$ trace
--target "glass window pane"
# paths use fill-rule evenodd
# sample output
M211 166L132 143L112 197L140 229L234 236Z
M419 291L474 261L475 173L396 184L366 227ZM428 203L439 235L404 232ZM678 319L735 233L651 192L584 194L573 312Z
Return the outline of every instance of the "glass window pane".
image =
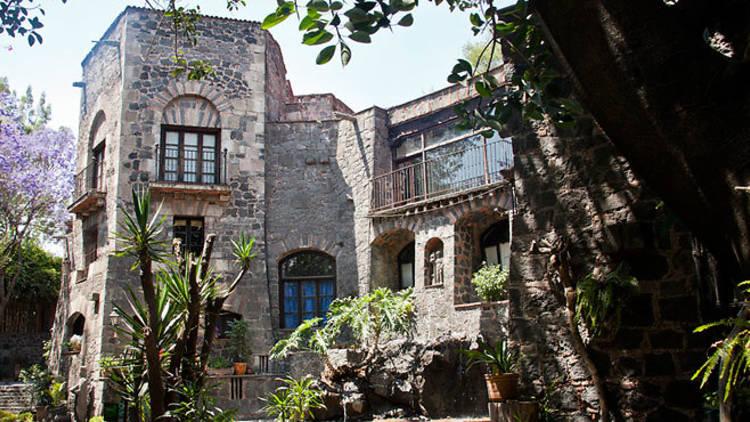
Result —
M495 245L489 247L485 247L484 251L485 253L485 259L487 264L490 265L496 265L500 264L500 260L498 254L497 246Z
M316 293L315 284L314 282L303 282L303 296L315 296Z
M318 276L335 276L335 263L333 259L326 255L318 252L307 251L295 254L288 258L283 262L281 267L282 273L282 277L295 277Z
M303 308L302 310L306 312L315 312L316 308L316 301L314 297L309 297L311 298L304 298L303 301Z
M401 288L403 289L411 287L414 285L413 276L413 263L403 263L400 265L401 281Z
M321 316L325 314L328 310L333 300L333 298L329 297L321 297L320 300L320 304Z
M190 221L190 225L191 227L195 227L202 228L203 226L203 221L198 219L195 219Z
M198 134L196 133L184 133L184 144L186 147L189 146L196 146L197 148L198 142Z
M316 317L317 316L313 313L304 313L302 316L303 320L306 320L311 319Z
M298 296L297 291L298 293L298 284L296 283L285 283L284 286L284 296L287 297L296 297Z
M289 328L295 328L298 324L299 323L298 318L298 314L285 314L284 319L284 327Z
M501 265L505 268L509 268L510 262L510 243L504 243L500 244L500 257Z
M404 139L401 144L397 147L396 152L396 158L403 158L413 154L416 154L422 151L421 135L417 135Z
M284 301L284 310L287 312L295 312L295 313L299 311L298 306L298 302L297 298L285 298Z
M209 147L214 147L215 145L215 135L204 134L203 137L203 146L204 148Z
M334 295L333 288L333 282L331 281L322 281L320 282L319 283L319 292L320 296L332 296Z
M178 145L179 143L179 133L177 132L167 131L165 135L165 143L168 145Z

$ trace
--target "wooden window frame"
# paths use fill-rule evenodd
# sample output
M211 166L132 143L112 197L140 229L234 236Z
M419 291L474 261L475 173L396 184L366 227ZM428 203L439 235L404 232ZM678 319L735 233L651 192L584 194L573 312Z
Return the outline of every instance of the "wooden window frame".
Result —
M206 229L205 218L201 216L174 216L172 226L172 239L177 238L175 231L175 221L179 219L183 219L187 221L185 227L192 228L191 221L201 221L202 238L199 247L202 252L203 243L205 242ZM180 238L183 240L181 247L181 251L183 254L188 245L186 244L185 239ZM185 235L187 239L189 236L186 230ZM202 253L200 252L193 252L196 253Z
M158 180L166 181L165 174L166 150L166 132L178 132L177 180L172 182L178 183L199 184L219 184L221 172L221 130L217 128L194 127L189 126L161 125L161 131ZM186 133L193 133L198 134L196 168L196 181L184 181L184 163L185 151L184 138ZM202 181L203 175L203 135L214 135L215 139L214 179L214 183L205 183Z
M337 296L336 269L336 262L335 258L321 251L300 251L289 255L280 260L278 265L279 283L279 296L280 310L279 327L282 329L293 329L304 321L302 315L304 314L303 307L302 283L309 281L315 282L315 317L323 317L326 310L321 312L320 305L320 286L321 282L328 281L332 281L332 299L335 300ZM309 253L312 252L332 261L334 273L332 276L285 276L282 267L287 260L299 253ZM297 286L297 307L298 323L293 327L287 327L285 315L285 287L286 283L295 283Z

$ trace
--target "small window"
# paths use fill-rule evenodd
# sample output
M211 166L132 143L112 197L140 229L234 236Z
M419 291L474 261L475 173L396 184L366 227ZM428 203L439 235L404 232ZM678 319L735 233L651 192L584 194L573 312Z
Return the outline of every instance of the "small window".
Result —
M415 242L412 241L402 249L398 256L399 277L400 287L402 289L410 288L414 286L414 274Z
M242 319L240 315L232 312L226 311L222 311L220 314L216 324L215 331L215 337L218 339L229 339L229 332L232 322Z
M190 252L196 255L200 254L202 250L204 238L204 221L203 217L174 217L173 232L173 238L177 238L181 240L182 252Z
M85 322L85 318L84 316L79 314L73 322L70 334L73 335L83 336L84 332Z
M191 128L164 126L162 132L159 179L172 182L212 184L219 183L219 153L220 147L219 129Z
M281 328L294 328L305 320L316 317L324 317L335 296L335 262L333 258L321 252L313 251L304 251L289 256L280 263L281 313Z
M504 220L494 224L486 230L481 239L481 243L483 259L488 265L500 265L504 268L509 268L510 256L510 229L508 220Z
M89 225L84 229L83 236L83 241L84 263L86 266L92 262L96 261L97 257L98 229L98 225L94 223Z
M443 242L437 238L432 238L427 243L425 249L425 285L436 285L443 284Z
M104 190L104 177L105 143L103 140L93 150L92 155L93 163L92 161L91 188L96 191L103 192Z

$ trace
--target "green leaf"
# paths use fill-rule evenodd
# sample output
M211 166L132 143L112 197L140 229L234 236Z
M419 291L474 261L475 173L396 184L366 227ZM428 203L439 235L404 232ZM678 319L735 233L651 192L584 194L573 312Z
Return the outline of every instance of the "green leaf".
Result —
M330 6L331 10L336 11L336 10L340 10L343 6L343 3L339 1L333 1Z
M361 31L357 31L349 35L349 38L355 41L362 43L370 43L371 41L370 35L368 33Z
M330 61L335 51L336 47L336 45L332 45L326 47L321 50L316 59L316 64L320 64L318 65L324 64Z
M312 1L308 3L307 7L311 9L313 9L324 12L329 10L329 6L327 2L324 0L312 0Z
M307 16L306 16L300 21L299 28L300 31L304 31L309 29L315 25L315 22L313 18L312 19L309 15Z
M351 51L349 47L345 44L341 42L341 52L340 50L342 66L346 66L349 62L351 58Z
M470 16L470 21L472 24L473 25L478 27L483 25L484 22L479 15L480 14L474 13L473 12Z
M455 65L452 70L452 73L459 74L463 72L470 74L472 73L472 67L471 63L464 59L458 59L458 64Z
M409 13L401 18L398 22L397 25L407 27L412 25L414 20L413 21L413 17L411 13Z
M310 45L316 45L323 44L331 40L333 36L330 32L323 30L319 30L314 32L308 32L303 35L303 44Z
M275 12L268 15L263 21L261 25L261 29L268 29L282 22L294 13L295 10L293 2L285 2L280 5Z
M492 94L491 91L484 82L480 81L476 81L474 85L476 90L480 95L481 97L486 98L490 98Z

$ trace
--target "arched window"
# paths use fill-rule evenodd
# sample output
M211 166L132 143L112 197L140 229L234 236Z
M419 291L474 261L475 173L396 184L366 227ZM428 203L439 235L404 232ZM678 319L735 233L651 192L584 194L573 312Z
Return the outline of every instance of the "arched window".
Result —
M326 254L315 251L303 251L291 255L281 261L279 270L281 293L281 328L294 328L304 320L316 317L324 317L331 303L335 297L335 260Z
M488 265L500 265L504 268L508 268L510 260L510 231L509 222L507 219L496 223L489 227L484 233L481 238L481 244L483 259Z
M399 284L401 289L405 289L414 286L414 270L415 248L415 242L412 241L404 247L398 255L399 279Z
M73 322L71 326L71 330L69 334L74 335L82 336L84 333L85 322L85 318L83 315L79 314Z
M432 238L426 243L425 250L425 285L438 285L443 284L443 242L438 238Z

